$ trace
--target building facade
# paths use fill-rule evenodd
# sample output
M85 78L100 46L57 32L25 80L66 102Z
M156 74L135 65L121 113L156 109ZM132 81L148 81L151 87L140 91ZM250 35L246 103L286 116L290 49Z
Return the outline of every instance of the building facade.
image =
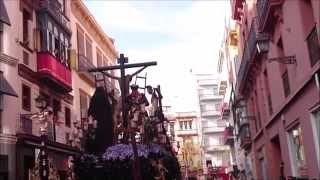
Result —
M239 25L239 57L240 63L236 81L235 92L236 122L239 126L238 134L241 146L252 159L255 179L270 179L289 176L315 178L320 176L319 153L319 125L320 119L319 114L320 96L319 83L320 61L319 32L320 2L316 0L293 1L287 0L259 0L255 1L231 0L232 16Z
M197 176L198 170L202 168L201 161L200 144L199 131L199 119L196 112L175 112L175 120L174 124L171 123L174 127L175 142L177 149L178 158L184 178L185 177Z
M197 87L199 100L200 110L200 122L199 124L201 135L202 163L203 163L204 172L207 173L207 167L226 167L230 163L229 148L228 146L224 145L223 134L225 129L226 123L221 120L220 116L220 112L221 104L223 96L219 95L219 80L211 74L196 74L197 83Z
M79 78L82 72L78 67L82 60L78 55L83 44L79 43L81 39L77 35L78 27L90 41L86 41L86 52L83 56L95 66L100 66L114 63L117 56L112 39L105 34L81 1L53 0L26 0L8 1L0 0L1 9L0 16L0 70L1 88L0 92L1 106L0 158L1 164L0 179L29 179L36 162L40 145L39 122L30 116L39 111L36 107L35 99L43 96L50 107L52 114L48 123L48 151L50 161L56 174L61 179L65 179L68 166L67 162L70 155L79 153L79 142L75 141L82 136L75 137L75 130L85 117L86 111L82 104L89 104L89 98L93 92L95 84L84 78ZM87 95L85 101L81 94L81 90ZM110 82L107 86L112 89L115 85Z
M221 119L226 122L226 127L224 131L224 143L230 147L231 162L228 167L228 171L233 177L237 177L240 179L254 179L254 173L252 160L250 154L250 152L243 148L243 144L240 137L239 130L243 128L242 124L239 124L236 111L237 111L235 91L237 76L236 76L239 70L239 65L240 65L238 44L239 42L239 24L234 21L230 16L226 22L224 31L225 31L221 46L217 69L220 79L219 93L223 96L221 112Z

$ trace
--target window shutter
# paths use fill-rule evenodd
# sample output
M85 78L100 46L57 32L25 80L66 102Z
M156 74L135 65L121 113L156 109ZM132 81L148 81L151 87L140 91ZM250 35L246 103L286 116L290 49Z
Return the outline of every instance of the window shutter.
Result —
M77 33L77 46L78 54L79 56L83 56L85 55L84 50L84 37L83 33L78 30Z

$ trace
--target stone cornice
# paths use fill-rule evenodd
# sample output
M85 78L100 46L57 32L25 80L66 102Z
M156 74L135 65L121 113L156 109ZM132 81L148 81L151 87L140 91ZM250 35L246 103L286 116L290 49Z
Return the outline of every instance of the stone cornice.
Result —
M110 51L112 56L117 57L118 57L118 53L115 49L111 38L107 36L107 35L100 26L95 19L88 9L81 0L74 0L72 1L71 2L71 6L72 12L78 20L83 22L83 23L87 24L88 22L89 26L85 28L87 29L92 28L95 32L97 36L105 45L105 46L109 52ZM78 11L79 13L74 12L74 11ZM106 53L107 55L109 54L107 53ZM82 21L87 21L85 22Z

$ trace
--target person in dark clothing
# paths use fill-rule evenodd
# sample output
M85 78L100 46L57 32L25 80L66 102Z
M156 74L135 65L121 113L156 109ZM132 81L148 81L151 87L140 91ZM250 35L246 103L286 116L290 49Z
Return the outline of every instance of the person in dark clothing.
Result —
M106 148L112 145L113 141L113 125L114 127L112 116L112 108L108 100L107 95L103 87L97 87L95 92L91 99L89 108L88 112L88 116L93 118L93 120L96 120L97 124L96 126L93 134L94 134L92 139L88 139L86 143L85 150L89 153L95 154L96 155L100 155L105 152Z

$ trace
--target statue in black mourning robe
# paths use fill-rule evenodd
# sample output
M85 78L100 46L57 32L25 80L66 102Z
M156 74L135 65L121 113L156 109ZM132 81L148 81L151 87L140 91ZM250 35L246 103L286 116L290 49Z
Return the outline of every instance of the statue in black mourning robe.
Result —
M89 139L85 142L85 150L87 153L91 153L96 155L100 155L105 152L106 148L112 145L114 132L113 134L113 127L112 108L109 101L108 102L107 94L103 87L97 87L95 92L91 99L89 108L88 112L88 116L92 118L96 125L93 125L94 130L93 133L93 137Z

